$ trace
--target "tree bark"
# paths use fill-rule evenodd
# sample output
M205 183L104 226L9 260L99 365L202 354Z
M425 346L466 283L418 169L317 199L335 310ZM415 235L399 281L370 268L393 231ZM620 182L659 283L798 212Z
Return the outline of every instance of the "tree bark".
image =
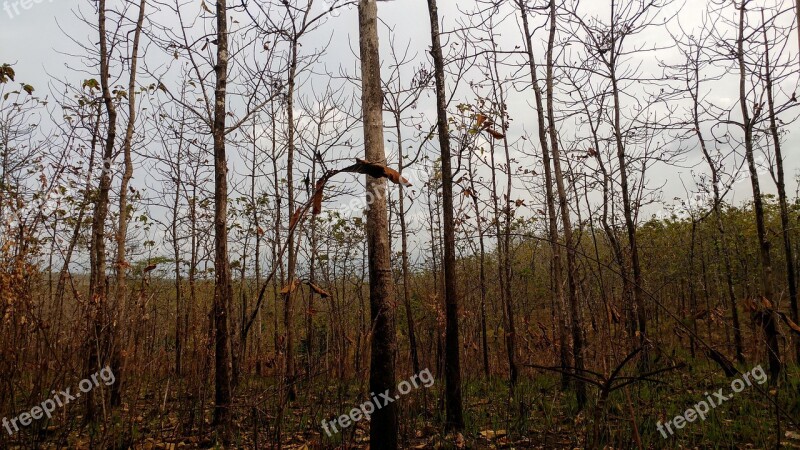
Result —
M553 49L555 40L556 24L556 2L550 1L550 27L547 51L547 71L546 80L548 125L554 172L558 194L565 243L567 255L567 274L568 302L571 320L571 330L573 342L573 356L575 372L582 374L584 369L583 354L583 341L581 329L581 320L578 302L576 257L572 233L572 225L570 215L570 209L567 197L562 169L558 135L556 129L554 113L553 72L554 63L553 58ZM579 408L583 408L587 402L586 386L584 382L576 379L575 384L577 401Z
M401 265L403 284L403 297L409 336L409 343L413 373L419 373L420 369L415 328L415 323L411 306L410 295L410 274L408 252L408 243L405 201L405 189L401 185L399 196L399 216L401 232ZM395 126L397 134L398 150L398 170L401 174L404 169L402 126L400 118L400 111L397 111L395 117Z
M449 430L462 430L464 426L462 403L459 333L458 326L458 309L459 301L456 280L455 235L453 204L453 182L450 143L448 127L444 71L444 61L441 47L437 4L436 0L428 0L432 47L431 52L433 56L436 88L437 108L437 124L441 156L443 200L444 268L446 321L445 342L445 377L446 419L445 428Z
M567 332L567 325L563 312L565 300L563 288L562 252L559 243L555 197L553 190L553 179L549 149L547 123L545 117L545 105L538 78L537 69L533 53L531 34L527 14L527 8L523 0L518 0L518 5L522 19L528 63L535 97L537 118L537 125L539 141L542 151L543 164L545 173L545 190L547 207L548 227L548 234L551 251L554 294L555 296L554 302L558 324L560 354L560 365L562 370L561 381L562 389L566 389L570 383L567 371L571 364L568 351Z
M766 27L764 25L765 67L765 79L769 117L769 127L774 147L775 155L777 176L776 185L778 193L780 211L781 229L784 247L790 304L790 313L793 321L798 324L798 293L795 271L794 254L791 239L791 230L789 222L789 212L785 181L781 143L778 129L773 89L772 70L770 63L770 49ZM791 333L793 343L795 348L796 360L800 363L800 340L795 333ZM762 9L762 24L764 13Z
M91 311L90 315L89 340L91 344L88 348L87 373L94 372L103 364L108 352L103 342L107 336L105 327L107 310L105 224L109 209L111 184L111 166L114 153L117 114L111 93L109 69L110 55L106 33L106 0L100 0L98 7L98 28L100 43L100 80L103 102L106 112L107 124L101 174L97 199L95 204L92 228L90 266ZM95 411L93 399L94 395L87 393L86 398L87 411L85 419L88 422L94 419Z
M112 406L121 406L121 388L123 384L123 339L119 334L118 325L126 321L127 299L127 284L126 275L129 264L126 260L126 246L129 215L128 210L128 190L130 181L133 176L133 164L131 155L133 135L136 119L136 80L139 56L138 52L145 12L146 0L140 0L139 9L130 57L130 72L128 82L128 121L123 146L124 169L120 185L119 206L119 222L116 237L117 250L116 259L116 310L117 316L112 325L113 353L111 361L111 368L117 380L111 387L110 402Z
M230 305L233 295L228 250L227 211L228 191L226 149L226 96L228 61L227 0L217 0L216 6L217 46L215 71L216 81L214 97L213 139L215 184L214 195L215 206L214 215L215 250L215 284L213 306L213 313L215 337L215 396L214 423L225 442L229 440L231 421L231 360L229 340L229 317Z
M754 120L750 115L746 86L745 53L744 55L746 1L739 8L739 17L737 43L737 56L739 72L739 101L741 110L744 135L745 153L748 165L753 193L754 210L756 218L756 226L759 243L759 251L761 263L761 274L762 290L765 298L773 302L772 270L770 244L767 237L765 224L763 202L754 154L754 138L753 134ZM778 344L774 313L769 311L757 320L765 333L765 342L769 363L772 382L776 382L781 369L780 350Z
M396 346L394 285L390 261L391 243L389 238L386 193L386 179L367 176L367 239L369 263L369 288L372 329L370 376L370 391L376 393L395 392L395 381L394 357ZM382 114L383 96L381 85L377 6L376 0L359 0L359 19L365 158L369 161L386 165L386 159L384 147ZM370 430L370 448L382 450L394 450L398 448L398 428L397 409L393 402L377 410L372 416Z

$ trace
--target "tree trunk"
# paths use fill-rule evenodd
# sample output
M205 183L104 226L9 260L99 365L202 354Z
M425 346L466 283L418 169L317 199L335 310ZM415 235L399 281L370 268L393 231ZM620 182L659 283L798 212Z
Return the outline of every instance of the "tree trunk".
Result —
M622 110L616 67L618 55L615 24L612 24L609 70L613 99L613 127L620 173L620 182L623 204L623 213L625 221L629 247L631 256L631 264L633 275L632 291L633 295L633 304L638 334L638 345L643 348L641 360L647 362L646 341L646 312L643 297L643 281L639 256L636 227L633 208L628 181L628 167L624 142L622 134ZM612 18L615 17L615 10L616 4L612 0Z
M294 97L296 85L296 76L298 60L298 39L296 35L291 43L291 52L288 77L287 102L288 143L287 172L288 218L294 217L295 210L294 183L293 179L295 148ZM293 342L294 336L292 322L293 291L289 289L283 296L284 310L284 330L285 334L284 347L284 387L289 401L294 401L296 397L294 368ZM296 271L296 254L294 233L289 232L287 238L288 259L287 276L286 283L293 283Z
M472 156L471 153L468 162L468 174L470 183L471 195L475 215L479 241L479 266L480 308L482 351L484 375L488 380L490 377L490 371L488 349L488 343L486 313L487 288L485 264L485 246L483 225L481 221L482 218L479 207L477 190L475 182L475 174L473 169Z
M109 208L111 184L111 166L114 153L117 114L109 83L109 66L110 56L106 31L106 0L100 0L98 7L98 27L100 42L100 79L103 102L106 110L107 126L98 196L95 205L92 224L90 285L91 296L89 340L92 344L88 347L87 374L96 371L105 361L107 354L104 341L107 337L105 325L107 312L105 224ZM85 418L87 422L94 420L95 412L93 397L91 392L86 395L87 412Z
M117 316L111 331L113 341L113 354L111 362L111 368L117 380L111 387L110 402L112 406L121 406L121 387L123 383L123 338L119 335L118 324L126 322L127 292L126 274L129 264L126 260L126 244L129 215L127 198L129 183L133 175L133 166L131 154L133 135L136 118L136 79L138 64L138 52L145 12L146 0L140 0L139 9L130 57L130 71L128 83L128 121L123 143L124 167L120 188L119 203L119 223L116 238L117 251L116 260L116 310Z
M694 78L694 85L689 89L693 102L693 124L704 156L711 172L715 222L719 237L719 249L722 253L725 272L725 279L728 298L731 304L732 320L733 324L734 346L737 361L741 364L745 364L740 322L737 305L737 301L734 287L730 254L721 209L720 181L719 170L712 158L707 146L706 141L700 127L699 104L699 88L700 78L698 62L693 60Z
M369 289L372 330L370 377L369 387L371 392L378 393L390 392L394 396L395 384L395 373L393 357L395 352L394 286L390 260L391 244L389 240L386 194L386 179L367 176L367 239L369 263ZM365 157L369 161L386 165L384 146L382 113L383 97L381 86L377 7L376 0L359 0L359 15L360 44ZM370 445L372 449L393 450L398 449L398 426L397 409L393 402L377 410L372 416L370 430Z
M583 344L580 314L578 302L576 257L573 239L569 205L566 192L563 173L561 167L561 161L558 136L555 125L553 90L553 48L555 40L556 26L556 2L550 1L550 27L547 52L547 73L546 78L548 129L552 154L553 166L557 189L567 256L567 295L571 321L571 330L573 342L573 356L575 372L582 375L584 369L583 354ZM587 400L585 382L576 379L575 384L577 401L579 408L583 408Z
M231 411L231 360L229 340L229 317L230 305L233 295L228 249L227 210L228 190L225 134L226 130L226 96L228 61L227 0L217 0L216 6L217 38L217 60L214 69L216 77L213 129L214 164L215 182L214 199L215 203L214 220L215 246L215 284L213 306L213 316L215 336L215 398L214 423L225 442L230 439Z
M446 405L446 421L445 428L449 430L462 430L464 426L462 406L458 319L458 305L459 301L456 280L455 233L453 203L451 155L448 125L444 72L444 62L440 39L438 10L436 0L428 0L432 47L431 52L433 56L436 87L437 107L437 125L441 155L443 199L444 269L446 318L445 345L445 369L446 385L445 389Z
M773 301L772 268L770 246L766 233L763 204L754 153L753 121L750 116L746 87L747 74L745 68L744 40L745 7L744 1L739 8L739 25L737 41L737 57L739 69L739 100L742 116L742 123L744 130L744 136L745 152L748 165L753 193L753 198L761 264L761 278L763 294L771 302ZM778 344L774 313L768 310L758 321L765 333L766 349L768 356L772 381L776 383L781 369L780 350Z
M419 373L420 369L416 338L415 323L411 306L410 295L410 274L408 252L408 242L405 203L405 187L401 185L399 195L399 214L401 233L401 258L403 286L403 297L409 336L409 343L413 373ZM400 112L398 111L395 116L395 126L397 134L398 152L398 171L403 174L404 166L402 130L402 125L400 119Z
M773 142L775 154L777 177L776 184L779 201L781 225L785 256L790 304L790 313L793 321L798 324L798 301L797 282L795 276L795 269L793 249L791 241L791 230L789 222L789 213L785 182L782 151L775 110L773 88L773 83L770 62L770 49L767 34L766 26L764 26L765 64L765 79L770 126L770 132ZM800 363L800 340L795 333L791 333L793 343L795 348L796 360ZM764 13L762 9L762 23Z
M569 359L567 337L567 324L563 313L565 298L563 290L561 252L559 242L556 211L555 206L555 196L553 190L553 179L550 156L545 115L545 106L541 89L539 85L538 75L532 48L532 42L527 13L527 8L523 0L518 0L518 5L522 18L528 62L535 97L537 117L537 125L539 141L542 151L543 163L545 174L545 183L548 223L548 235L551 249L553 282L555 297L554 305L558 323L558 327L560 350L560 365L562 370L561 383L562 389L566 389L570 383L567 371L571 364Z

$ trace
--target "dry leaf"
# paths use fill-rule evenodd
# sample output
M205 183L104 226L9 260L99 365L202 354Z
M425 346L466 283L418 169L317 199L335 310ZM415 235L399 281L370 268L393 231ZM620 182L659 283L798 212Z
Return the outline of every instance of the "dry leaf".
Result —
M319 295L323 298L326 298L331 297L330 293L322 289L322 288L315 284L307 281L307 285L311 288L313 292Z
M501 139L505 138L505 134L490 128L486 128L486 132L496 139Z
M402 177L400 173L393 169L381 164L371 162L356 158L357 163L342 170L344 172L352 172L366 174L375 178L386 178L396 184L402 184L407 187L411 186L411 184L406 178Z
M796 323L784 313L783 312L779 312L777 313L781 318L793 332L798 334L799 336L800 334L800 326Z
M290 226L289 224L290 229L294 228L295 226L302 216L303 210L304 209L300 208L295 211L290 221Z
M482 430L484 431L480 431L480 435L485 438L488 439L494 439L506 436L508 431L504 430Z
M289 294L295 291L298 286L299 286L300 280L295 278L290 283L286 285L281 289L280 293L284 295Z

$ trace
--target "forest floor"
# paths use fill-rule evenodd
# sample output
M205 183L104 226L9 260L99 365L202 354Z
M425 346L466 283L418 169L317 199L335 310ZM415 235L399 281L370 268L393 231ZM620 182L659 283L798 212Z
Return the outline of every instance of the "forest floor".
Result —
M599 443L593 444L593 416L598 390L590 388L589 406L579 412L573 393L561 391L559 374L528 371L520 379L512 399L505 380L470 380L464 384L465 429L462 433L446 435L442 427L441 384L415 390L397 401L402 449L459 449L690 448L775 448L779 432L781 448L800 448L800 430L794 425L800 417L800 366L788 367L780 387L752 384L708 412L706 419L687 424L666 439L657 430L657 421L666 422L721 388L730 388L731 382L715 367L699 360L685 368L661 375L656 382L638 382L612 393L608 400ZM76 449L117 448L146 449L217 448L211 426L211 408L196 396L173 394L179 386L150 389L138 388L142 393L135 405L125 404L113 421L117 429L103 429L80 426L80 416L69 417L70 423L46 426L35 436L26 432L9 448ZM327 389L323 379L317 378L297 392L297 399L284 409L280 440L284 449L368 449L368 422L363 420L337 433L326 435L321 426L323 417L329 420L346 413L363 401L357 393L365 391L363 382ZM280 414L273 377L247 379L238 389L233 448L262 449L277 448L276 417ZM774 400L791 420L776 420ZM201 421L196 411L205 411Z

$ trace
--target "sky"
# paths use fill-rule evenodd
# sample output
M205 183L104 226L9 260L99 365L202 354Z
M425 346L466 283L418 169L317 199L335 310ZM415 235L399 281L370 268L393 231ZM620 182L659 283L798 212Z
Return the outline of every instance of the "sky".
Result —
M96 38L93 31L80 21L78 10L91 16L94 2L79 0L0 0L0 63L10 63L14 66L18 81L33 85L40 96L45 95L56 80L78 82L93 75L75 71L81 65L74 55L79 52L77 44L94 45ZM382 54L386 72L390 40L409 48L412 55L416 55L414 67L429 60L427 53L430 39L426 2L422 0L396 0L379 3L379 16L384 25L380 30ZM304 42L308 49L329 43L326 54L320 60L316 72L357 74L357 19L355 7L340 9ZM676 197L687 198L687 189L692 190L692 174L703 170L700 151L695 148L689 151L679 166L654 167L648 174L648 185L661 188L661 197L669 201ZM707 4L701 0L682 2L676 1L664 10L663 17L676 16L667 29L658 29L642 37L650 42L669 42L667 31L678 33L678 24L686 30L691 30L701 23ZM535 136L536 126L531 108L532 94L524 92L511 92L508 101L509 114L514 119L508 133L516 139L524 135ZM439 0L439 10L444 32L458 28L466 22L464 11L479 8L478 3L470 1ZM787 177L791 182L787 190L794 194L797 184L795 179L800 163L794 155L800 141L797 136L798 124L787 125L784 148ZM521 42L517 15L499 16L494 30L499 47L512 49ZM734 104L737 93L736 78L729 74L712 84L706 93L711 102L721 106ZM640 67L642 74L659 72L659 64L678 55L666 48L656 53L643 52L632 57ZM594 16L604 18L609 15L609 1L584 0L578 10L585 21ZM736 203L752 197L750 183L743 179L735 183L727 200ZM430 121L435 115L432 92L422 98L417 113ZM303 89L320 91L331 81L324 75L310 75ZM540 58L543 54L542 41L546 30L540 29L535 36L535 52ZM775 193L774 184L765 172L761 177L764 191ZM135 175L134 184L142 188L153 182L145 176ZM512 149L512 156L523 163L527 157L520 150L522 143ZM561 128L562 135L571 133L576 125L565 119ZM177 26L173 19L159 17L151 12L148 18ZM515 194L524 198L529 195L525 188L515 185ZM788 51L797 56L796 40L790 40ZM248 20L245 14L232 13L233 18L242 21ZM650 206L647 214L658 213L659 206ZM468 89L462 85L460 97L468 97ZM157 59L149 66L160 67ZM798 81L795 77L791 82L795 87ZM387 152L393 151L389 143Z

